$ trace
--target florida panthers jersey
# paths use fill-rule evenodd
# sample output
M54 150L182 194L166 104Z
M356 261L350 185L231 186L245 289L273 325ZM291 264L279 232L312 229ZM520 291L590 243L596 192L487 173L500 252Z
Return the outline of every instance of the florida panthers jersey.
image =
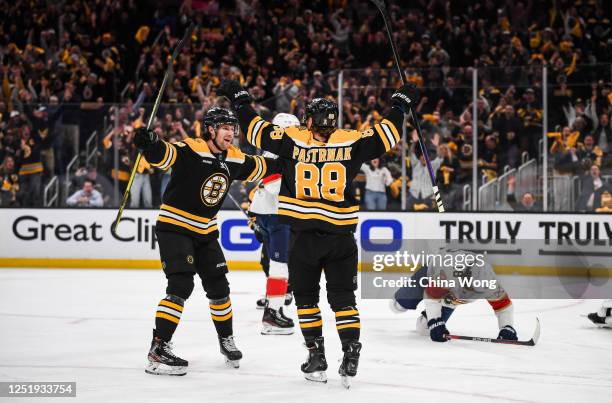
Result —
M425 297L428 315L433 308L430 302L435 300L438 308L444 305L451 307L472 302L484 298L494 310L500 322L500 327L513 324L513 315L512 302L506 291L500 283L490 263L470 251L462 250L446 250L442 252L446 258L452 258L452 262L466 262L466 256L473 262L480 262L469 268L457 269L457 264L446 266L440 263L428 265L426 278Z
M236 148L232 146L220 154L213 154L203 139L188 139L173 144L160 140L143 152L150 165L164 170L172 168L172 176L163 196L163 200L156 225L158 230L179 232L198 237L218 237L216 215L222 205L233 180L256 181L271 173L276 165L274 160L256 156L246 155Z
M394 106L386 118L372 128L362 131L339 129L333 132L326 143L314 139L313 134L306 127L293 127L283 128L275 126L259 117L250 106L244 106L237 112L242 130L249 142L259 148L278 155L279 168L282 172L282 177L278 208L278 213L286 223L298 230L318 230L337 233L354 232L358 221L357 216L359 205L352 192L350 184L359 171L362 163L378 157L393 148L400 140L400 132L404 114Z

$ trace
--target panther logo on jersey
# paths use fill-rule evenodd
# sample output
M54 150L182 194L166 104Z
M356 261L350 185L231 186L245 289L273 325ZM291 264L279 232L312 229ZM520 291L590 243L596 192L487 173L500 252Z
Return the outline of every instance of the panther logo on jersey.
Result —
M209 206L213 206L217 205L224 195L228 188L229 181L227 176L220 174L214 174L205 180L202 186L200 194L202 200L205 205Z

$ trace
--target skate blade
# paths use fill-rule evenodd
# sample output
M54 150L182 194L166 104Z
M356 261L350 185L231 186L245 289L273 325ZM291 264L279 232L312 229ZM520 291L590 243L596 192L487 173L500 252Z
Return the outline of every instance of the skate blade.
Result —
M349 389L351 385L351 383L352 377L348 376L341 376L341 382L343 387L347 389Z
M225 358L225 363L227 367L236 369L239 368L240 364L240 360L230 360L227 358Z
M327 383L327 377L325 371L314 371L316 372L309 373L305 373L304 375L306 380L314 382L325 383Z
M262 335L289 335L293 334L295 330L294 329L293 327L289 328L281 328L264 324L262 329L261 332Z
M165 364L160 363L156 363L150 362L145 369L145 373L153 375L178 376L182 376L186 375L187 371L187 367L180 366L178 367L169 366Z

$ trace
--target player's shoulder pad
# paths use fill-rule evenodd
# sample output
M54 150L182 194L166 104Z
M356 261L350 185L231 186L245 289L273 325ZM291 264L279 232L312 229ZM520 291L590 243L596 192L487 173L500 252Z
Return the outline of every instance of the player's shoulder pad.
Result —
M175 144L179 147L183 147L186 145L193 151L203 156L208 156L212 157L212 154L207 144L203 139L199 138L187 138L182 141ZM182 143L183 145L179 145Z
M300 142L307 143L312 135L310 131L304 126L293 126L285 128L278 126L274 126L275 130L283 131L289 137Z
M227 148L226 162L237 163L242 164L245 160L246 157L244 153L238 148L233 145L230 145L228 149Z
M362 137L362 132L356 130L344 129L338 129L332 133L327 143L331 145L347 145L356 141Z

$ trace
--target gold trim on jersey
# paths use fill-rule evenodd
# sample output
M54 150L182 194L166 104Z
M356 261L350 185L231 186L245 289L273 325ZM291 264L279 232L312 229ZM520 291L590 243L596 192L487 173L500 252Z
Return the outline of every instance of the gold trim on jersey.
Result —
M278 214L293 217L299 219L311 219L322 220L337 225L352 225L357 224L358 220L357 214L360 206L338 207L320 202L303 200L285 196L279 196Z
M158 217L158 221L182 227L196 233L204 235L211 233L217 230L216 216L210 219L192 214L177 208L162 203Z
M378 134L385 147L385 150L388 151L391 149L399 142L400 138L399 134L393 123L386 119L385 119L380 123L374 126L374 128Z
M247 178L247 182L252 182L257 181L261 179L266 175L267 167L266 161L263 157L259 156L252 156L255 163L255 167L251 173Z
M284 134L289 137L298 145L305 148L316 147L334 147L349 146L361 138L361 132L354 130L350 130L338 129L334 131L327 142L324 142L314 139L312 132L302 126L296 126L285 128L274 126L275 130L273 133L269 134L270 138L280 140ZM261 148L261 139L264 129L271 125L259 116L255 116L249 124L246 135L248 142L258 148Z
M306 207L319 208L325 209L331 212L340 213L350 213L359 211L359 207L358 205L346 207L338 207L323 203L314 201L302 200L286 196L279 196L279 202L283 202L291 204L295 204Z
M244 162L246 158L244 153L239 149L232 145L231 144L227 151L226 159L225 160L226 162L239 163L244 163Z
M248 127L247 134L247 139L250 143L258 148L261 148L261 137L263 129L271 125L270 123L264 120L261 117L257 116L253 118Z
M173 213L180 215L188 219L189 219L200 222L205 224L210 222L212 220L211 219L204 217L198 216L172 206L166 204L162 204L160 207L161 210L166 210ZM214 221L215 217L213 217Z
M282 209L279 204L278 214L280 215L292 217L297 219L306 220L319 220L327 222L332 224L339 225L355 225L359 222L357 218L344 220L334 219L331 218L322 214L312 213L302 213L287 209Z
M190 149L198 154L203 153L211 154L212 155L210 150L207 144L203 139L199 138L194 139L192 138L186 138L181 142L189 146ZM176 144L180 144L180 141L179 143Z
M186 229L201 235L206 235L218 230L216 223L212 226L206 229L201 229L180 221L160 215L158 218L158 221L182 227Z
M313 138L312 132L303 127L290 127L284 129L286 134L293 140L295 144L303 148L322 147L338 147L349 146L353 144L362 137L362 133L361 132L354 130L337 129L331 134L327 142L319 141Z
M164 141L163 143L166 147L165 151L164 156L160 162L156 163L149 162L151 166L156 167L160 169L165 170L171 167L175 163L177 155L177 151L175 146L171 144Z

